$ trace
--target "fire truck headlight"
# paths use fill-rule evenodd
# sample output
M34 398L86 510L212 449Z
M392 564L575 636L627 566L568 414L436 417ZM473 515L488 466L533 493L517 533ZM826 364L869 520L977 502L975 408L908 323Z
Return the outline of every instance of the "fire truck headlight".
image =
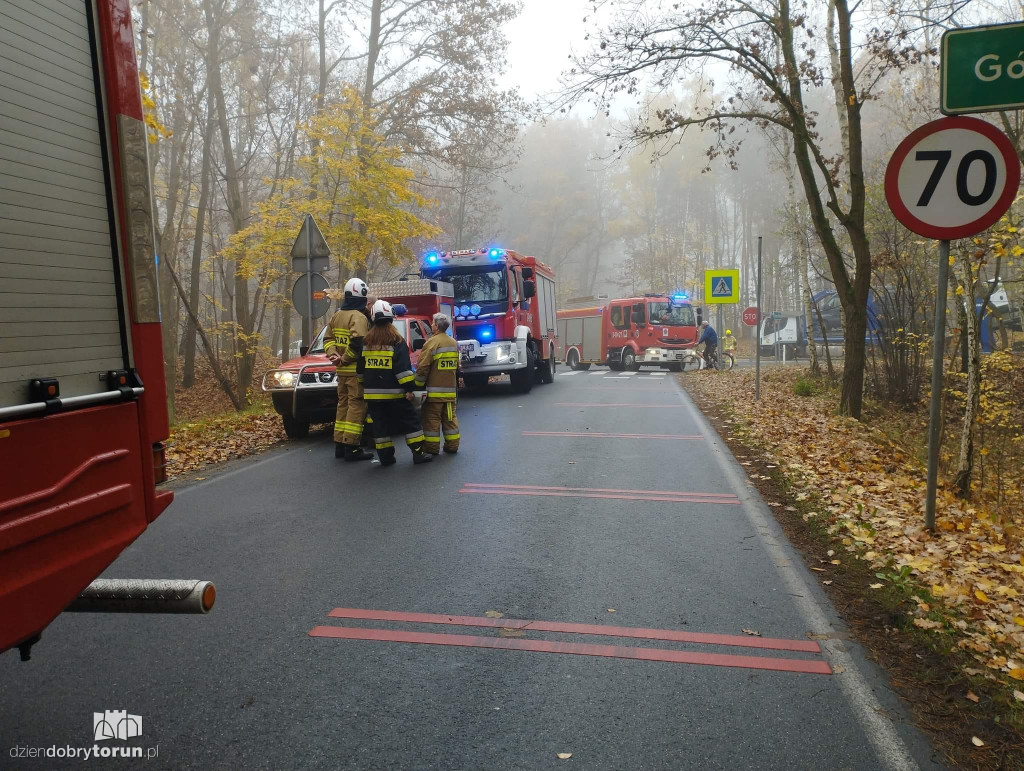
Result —
M509 358L510 350L510 346L506 346L502 345L496 349L496 357L497 361L501 362L506 360Z

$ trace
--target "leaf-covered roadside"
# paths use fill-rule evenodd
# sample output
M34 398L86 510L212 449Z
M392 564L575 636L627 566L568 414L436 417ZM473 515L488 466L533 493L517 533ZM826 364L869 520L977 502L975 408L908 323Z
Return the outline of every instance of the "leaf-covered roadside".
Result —
M172 429L167 452L167 469L168 479L215 464L257 453L286 439L280 417L266 404L261 404L255 408L241 413L231 411L215 416L177 424Z
M843 551L870 564L881 586L915 587L914 625L920 629L953 634L974 665L963 667L966 675L983 675L1012 689L1024 678L1024 554L1023 531L955 498L951 490L940 489L936 535L923 529L924 470L918 460L877 425L836 416L830 398L794 396L793 385L797 373L776 371L763 376L761 400L755 404L753 372L682 376L684 386L702 400L727 406L732 418L723 422L728 435L762 451L765 461L777 467L798 500L816 500L821 506L803 515L823 526L838 540L835 559L843 560Z

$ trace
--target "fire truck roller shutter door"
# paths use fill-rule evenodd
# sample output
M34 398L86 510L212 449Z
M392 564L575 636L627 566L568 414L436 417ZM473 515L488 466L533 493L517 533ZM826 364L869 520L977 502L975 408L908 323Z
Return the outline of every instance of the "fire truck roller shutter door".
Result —
M565 348L572 346L581 346L583 343L583 319L575 318L572 318L563 320L564 328L562 331L562 343Z
M582 357L584 361L591 362L596 362L601 360L601 330L602 316L595 316L586 318L582 320L582 332L583 342Z

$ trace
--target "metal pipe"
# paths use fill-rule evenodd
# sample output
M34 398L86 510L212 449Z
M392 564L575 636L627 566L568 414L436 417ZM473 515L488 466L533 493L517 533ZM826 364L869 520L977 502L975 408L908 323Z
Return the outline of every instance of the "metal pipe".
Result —
M925 524L928 531L934 531L939 453L940 448L941 402L943 383L943 371L945 324L948 284L950 240L940 240L939 248L938 283L937 287L933 339L933 353L928 442L928 465L927 474Z
M759 401L760 395L760 342L762 325L761 298L762 278L761 274L762 254L762 237L758 236L757 287L756 285L757 322L755 328L755 366L756 370L755 385L755 401Z
M123 399L121 392L117 390L113 390L77 396L60 397L53 400L56 409L63 409L82 408L110 402L117 402ZM21 405L0 408L0 420L47 412L49 406L47 402L34 402ZM144 387L135 387L131 389L136 397L141 396L144 392Z
M205 614L212 610L216 597L216 590L212 582L193 579L182 580L166 579L96 579L66 608L66 612L144 613Z

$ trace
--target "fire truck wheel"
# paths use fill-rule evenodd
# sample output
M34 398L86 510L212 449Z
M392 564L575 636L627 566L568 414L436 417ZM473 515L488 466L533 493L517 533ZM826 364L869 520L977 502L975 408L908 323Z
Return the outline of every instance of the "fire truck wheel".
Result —
M287 436L292 439L300 439L308 436L310 424L308 421L301 421L289 416L282 416L283 427Z
M532 347L527 347L526 360L526 367L513 371L510 376L511 383L516 391L520 393L528 393L532 388L535 375L535 356Z
M556 364L553 353L538 367L539 382L543 384L549 384L554 382Z
M631 349L627 348L623 350L622 357L622 369L629 371L639 371L640 367L636 360L635 354Z
M574 349L570 349L566 358L566 363L570 370L576 370L580 368L579 353Z

